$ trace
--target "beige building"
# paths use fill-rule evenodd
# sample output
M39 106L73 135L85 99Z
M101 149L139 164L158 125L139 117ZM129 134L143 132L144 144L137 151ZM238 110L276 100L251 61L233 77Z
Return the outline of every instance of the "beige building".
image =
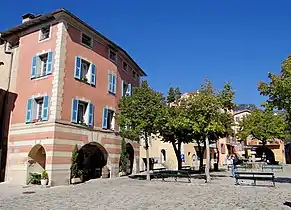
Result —
M154 168L158 168L177 169L178 167L177 159L172 144L163 142L162 139L154 136L149 139L149 156L154 163ZM200 162L200 158L203 158L203 164L207 163L206 162L206 151L203 156L200 154L197 143L190 143L186 144L181 144L181 155L184 156L184 161L182 161L182 166L188 166L192 167L197 170L199 167ZM227 143L228 141L226 138L218 140L217 144L211 144L210 146L211 168L214 168L214 164L218 162L220 166L227 164L227 159L228 155L232 153L232 147ZM143 144L141 144L140 153L140 159L141 157L140 164L140 170L142 171L146 169L145 163L146 159L146 152ZM203 145L200 146L203 147Z

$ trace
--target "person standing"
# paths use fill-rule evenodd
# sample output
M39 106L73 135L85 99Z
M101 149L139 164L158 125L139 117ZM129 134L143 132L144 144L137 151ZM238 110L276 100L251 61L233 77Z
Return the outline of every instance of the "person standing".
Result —
M237 160L235 156L235 155L232 154L231 158L232 162L232 172L231 170L232 174L232 177L235 177L235 172L236 168Z

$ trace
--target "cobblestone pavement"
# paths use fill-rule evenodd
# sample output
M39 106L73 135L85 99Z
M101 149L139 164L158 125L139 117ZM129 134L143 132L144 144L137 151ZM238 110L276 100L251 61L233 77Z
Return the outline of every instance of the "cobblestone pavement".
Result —
M121 209L131 210L142 209L230 209L291 209L287 204L291 204L291 177L287 179L287 175L291 176L291 168L288 166L288 171L276 173L277 180L276 187L256 186L236 186L233 179L229 177L230 172L224 173L217 173L210 184L205 184L202 179L192 179L192 183L167 181L169 182L163 182L156 180L149 182L142 180L135 180L127 178L93 180L85 183L73 186L66 186L46 188L36 187L29 187L25 188L8 184L0 184L0 209L27 209L31 210L36 209L54 209L58 210L63 209L110 209L114 210ZM36 192L32 194L23 194L23 192ZM267 182L262 184L268 184Z

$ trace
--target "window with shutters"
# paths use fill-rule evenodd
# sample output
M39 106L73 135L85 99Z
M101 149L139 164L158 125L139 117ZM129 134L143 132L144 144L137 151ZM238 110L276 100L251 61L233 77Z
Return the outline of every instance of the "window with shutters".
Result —
M114 111L107 108L105 108L103 109L103 113L102 128L105 129L114 130L115 126L115 113Z
M122 81L122 86L121 90L122 88L122 92L121 96L130 96L132 93L132 85L124 81Z
M116 87L117 79L116 74L115 74L111 72L108 74L108 92L115 95L116 93Z
M89 36L83 33L82 32L81 39L82 44L83 44L88 47L92 48L93 44L93 40L92 37Z
M44 26L46 27L42 27L39 32L39 41L43 41L48 40L51 36L51 26Z
M36 97L28 99L26 110L26 123L31 123L35 122L48 120L49 99L49 97L47 96L42 96L40 97Z
M72 101L71 120L74 123L84 125L93 126L94 114L94 108L93 104L88 102L79 100L77 99L73 99Z
M37 56L33 56L32 61L31 78L31 79L43 77L52 73L52 52L48 52Z
M86 83L90 84L94 86L96 85L96 68L95 64L89 62L77 56L76 55L75 62L75 68L74 77L79 80Z

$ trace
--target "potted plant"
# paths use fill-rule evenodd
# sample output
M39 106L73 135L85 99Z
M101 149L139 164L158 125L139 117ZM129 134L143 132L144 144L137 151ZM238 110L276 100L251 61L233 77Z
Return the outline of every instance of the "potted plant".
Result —
M79 169L78 162L78 147L76 144L73 151L72 150L71 164L72 164L70 169L71 171L71 184L76 184L81 182L82 171Z
M47 170L44 170L41 175L41 185L47 185L48 183L48 175L46 171Z

